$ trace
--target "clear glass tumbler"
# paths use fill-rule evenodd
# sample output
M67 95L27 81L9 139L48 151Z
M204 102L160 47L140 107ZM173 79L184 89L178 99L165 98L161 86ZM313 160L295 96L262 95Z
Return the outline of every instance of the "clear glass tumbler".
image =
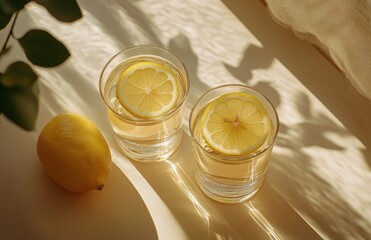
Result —
M189 79L188 74L184 65L174 54L164 49L153 46L137 46L122 51L111 58L105 66L100 77L100 92L107 108L108 117L115 133L115 137L119 147L128 158L139 161L146 162L160 161L166 159L175 152L180 144L182 136L183 113L184 103L189 91ZM169 69L178 81L178 95L174 107L161 116L150 118L142 118L136 116L126 109L120 102L117 96L117 86L124 71L132 66L142 62L148 62L164 68Z
M272 104L262 95L256 91L244 85L232 84L220 86L210 90L203 95L194 106L190 115L189 124L191 134L193 151L196 159L196 179L202 191L211 198L217 201L225 203L238 203L246 200L252 197L259 189L263 183L265 173L267 169L273 146L278 132L279 122L278 116ZM202 116L210 103L215 99L223 95L234 92L250 94L259 100L268 113L270 120L270 129L267 138L257 150L251 153L243 155L234 155L219 153L209 146L203 135L202 130L205 126L202 126Z

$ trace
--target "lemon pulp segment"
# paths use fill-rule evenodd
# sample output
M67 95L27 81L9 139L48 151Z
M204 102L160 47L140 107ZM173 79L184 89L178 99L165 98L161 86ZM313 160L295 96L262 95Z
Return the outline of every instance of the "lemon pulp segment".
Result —
M249 154L260 148L264 143L269 133L270 127L270 118L266 110L260 101L255 97L247 93L237 92L226 94L212 101L206 108L201 120L203 137L209 146L216 151L224 154L235 155Z
M165 114L176 106L179 93L179 85L178 87L179 76L175 75L173 70L166 66L158 63L146 61L133 64L121 74L117 84L116 95L121 105L135 116L142 118L155 118Z

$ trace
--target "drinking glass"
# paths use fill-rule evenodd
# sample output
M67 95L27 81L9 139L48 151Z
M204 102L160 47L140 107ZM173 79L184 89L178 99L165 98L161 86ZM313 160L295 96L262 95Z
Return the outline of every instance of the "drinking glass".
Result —
M137 46L122 51L113 56L105 66L101 74L99 86L101 95L105 103L109 120L115 135L116 140L120 149L129 159L146 162L160 161L166 159L175 152L180 144L182 136L182 127L183 121L184 103L189 91L189 79L188 74L184 65L173 53L159 47L151 46ZM175 106L170 110L161 116L152 118L140 118L130 113L125 107L121 105L116 95L117 85L122 73L131 66L138 63L147 61L153 62L167 69L171 69L172 73L179 79L178 94Z
M245 85L233 84L216 87L206 92L197 102L193 108L190 115L189 122L193 150L196 161L196 180L202 191L211 198L217 201L225 203L238 203L246 200L252 197L259 189L263 183L274 143L278 132L279 122L278 116L273 106L263 95ZM202 129L203 128L201 119L205 109L213 100L225 94L233 92L238 92L247 93L257 98L265 108L270 118L270 128L267 139L257 150L251 153L243 155L232 155L220 153L212 149L205 140L203 136Z

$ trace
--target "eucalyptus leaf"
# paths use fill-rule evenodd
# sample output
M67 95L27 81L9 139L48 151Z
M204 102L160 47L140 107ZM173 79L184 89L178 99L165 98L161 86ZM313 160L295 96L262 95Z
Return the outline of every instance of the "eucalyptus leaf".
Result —
M34 29L27 32L23 37L18 40L23 49L25 53L27 58L34 64L43 67L52 67L57 66L65 61L70 55L70 54L66 47L62 43L47 32L43 30L38 30Z
M0 13L0 30L6 27L8 24L12 16L12 14L10 14Z
M29 87L36 81L38 77L37 75L28 64L25 63L20 61L11 64L5 71L0 80L1 84L7 87L14 87L25 88Z
M4 86L0 84L0 110L5 116L16 124L23 129L29 131L34 130L38 111L38 97L39 93L38 86L38 82L34 82L32 86L28 88L9 88Z
M10 15L19 10L23 8L30 0L0 0L0 11L1 13Z
M58 0L36 0L34 1L45 7L49 12L52 16L61 21L66 22L72 22L77 20L81 18L82 14L80 9L76 1L77 0L62 0L64 1Z

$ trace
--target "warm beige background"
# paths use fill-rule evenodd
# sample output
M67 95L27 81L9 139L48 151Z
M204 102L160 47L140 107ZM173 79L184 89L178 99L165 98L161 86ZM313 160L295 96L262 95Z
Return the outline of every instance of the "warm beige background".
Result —
M208 0L204 1L100 0L92 1L80 0L85 18L70 25L61 24L50 18L45 10L32 4L20 15L15 36L22 36L30 27L46 28L69 46L72 56L64 65L51 69L37 68L41 89L40 110L35 133L24 132L2 117L0 121L0 182L1 186L0 211L0 239L103 239L254 239L371 239L370 159L371 133L369 124L371 104L350 88L349 83L338 70L311 45L296 38L292 33L274 22L260 1L226 1ZM223 205L210 200L201 193L194 181L194 169L187 120L191 107L198 97L208 89L224 83L244 83L257 89L269 97L277 109L281 122L280 131L264 187L252 201L236 205ZM115 144L98 90L98 82L100 71L111 56L120 50L137 44L154 44L171 50L183 60L191 76L191 91L187 101L183 141L178 153L165 162L156 164L132 163L120 154ZM77 112L89 118L99 127L109 143L115 164L108 178L104 191L77 195L66 192L53 183L43 171L36 154L35 145L40 130L51 117L62 112ZM15 59L24 59L22 53L16 46L11 53ZM5 69L7 62L2 60L0 67Z

